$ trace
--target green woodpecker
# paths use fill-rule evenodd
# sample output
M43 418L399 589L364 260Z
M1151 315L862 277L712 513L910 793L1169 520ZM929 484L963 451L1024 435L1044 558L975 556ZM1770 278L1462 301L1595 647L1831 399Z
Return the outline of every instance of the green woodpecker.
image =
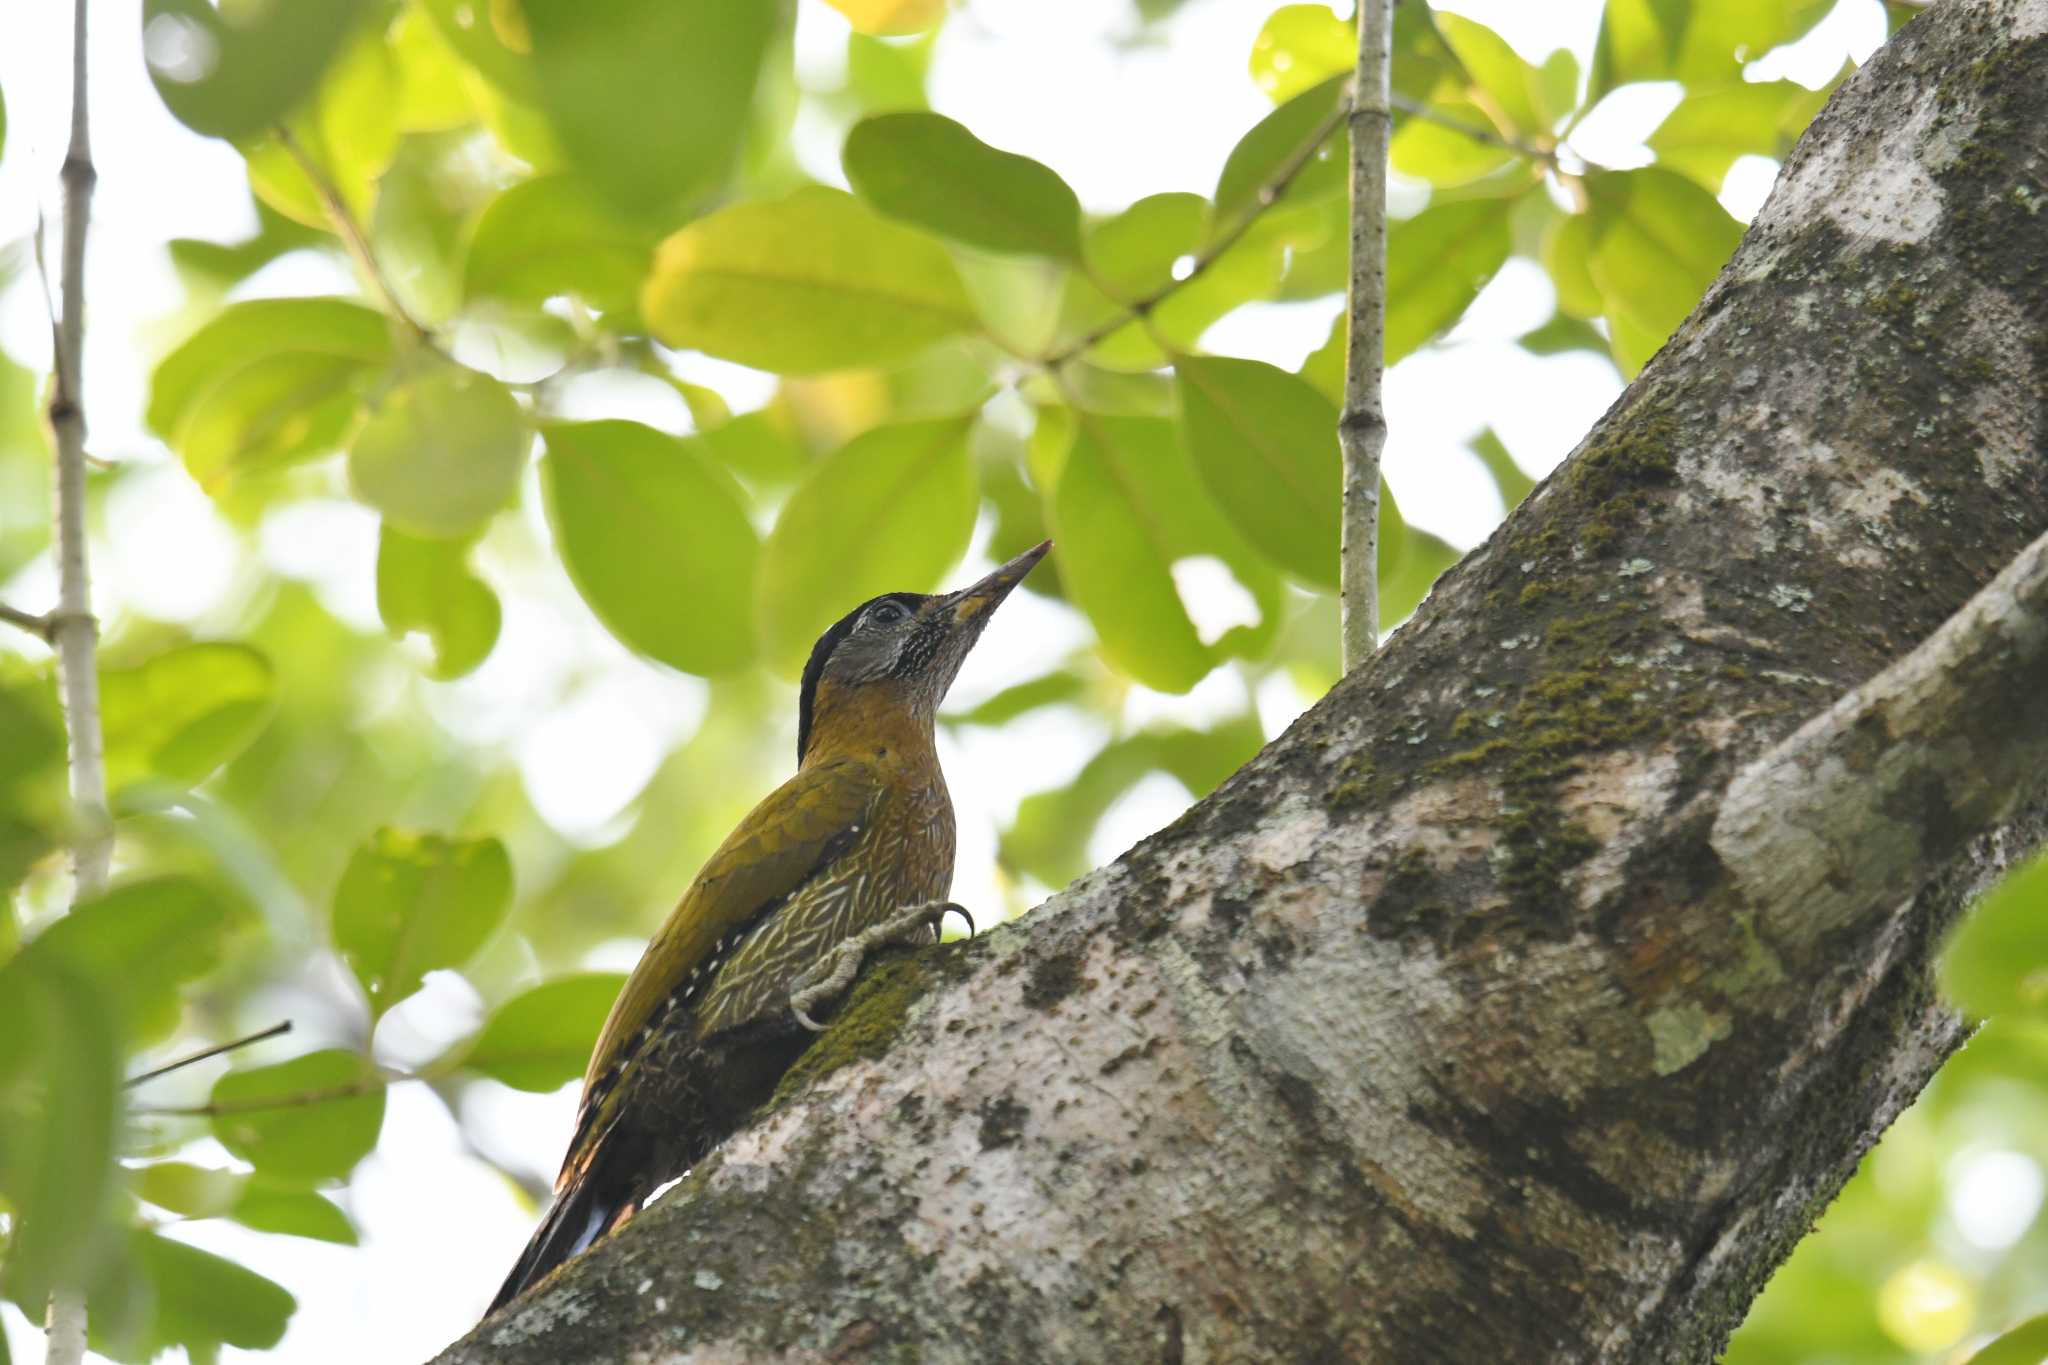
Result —
M809 1013L845 990L868 951L884 942L931 943L954 870L955 820L933 741L935 711L992 613L1050 547L1048 541L1030 549L962 591L941 595L891 593L869 600L829 628L816 644L801 677L797 774L758 804L716 851L651 941L610 1011L587 1069L575 1130L556 1184L554 1202L492 1304L493 1312L554 1268L633 1216L654 1190L701 1160L767 1095L817 1027Z

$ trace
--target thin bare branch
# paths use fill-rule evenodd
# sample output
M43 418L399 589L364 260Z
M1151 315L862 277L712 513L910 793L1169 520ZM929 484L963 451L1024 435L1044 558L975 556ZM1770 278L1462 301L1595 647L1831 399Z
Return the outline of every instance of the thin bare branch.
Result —
M1134 299L1123 302L1121 314L1094 327L1066 345L1042 357L1040 363L1047 369L1058 369L1137 319L1148 318L1153 310L1204 273L1241 240L1265 210L1278 202L1347 116L1348 105L1342 100L1297 151L1277 168L1236 221L1192 257L1186 273Z
M1555 148L1546 148L1506 136L1495 129L1464 121L1445 114L1426 103L1396 93L1390 95L1389 104L1390 109L1458 133L1477 142L1507 150L1545 165L1555 167L1559 159Z
M1340 579L1343 666L1347 672L1358 667L1377 647L1379 627L1377 569L1380 463L1387 432L1382 398L1386 279L1386 182L1392 115L1390 88L1393 0L1360 0L1358 67L1349 111L1351 234L1345 398L1338 429L1344 471Z
M131 1088L216 1056L291 1032L292 1024L287 1020L253 1034L215 1045L175 1060L126 1080L123 1086Z
M47 641L51 639L53 627L51 617L24 612L0 603L0 621L16 626Z
M285 1094L180 1106L136 1106L129 1111L139 1116L156 1117L210 1117L296 1108L365 1095L406 1082L432 1082L447 1074L445 1070L431 1070L407 1073L378 1070L349 1081Z
M55 533L59 579L59 606L48 618L48 635L57 654L60 689L69 740L70 785L77 821L72 853L77 901L97 895L107 880L113 841L107 805L96 661L98 628L92 613L88 556L83 360L86 244L96 174L90 145L88 87L88 0L74 0L70 139L61 171L64 223L61 256L61 312L54 322L54 378L48 412L56 459ZM46 1318L47 1365L79 1365L87 1351L88 1321L86 1297L76 1285L60 1285L49 1301Z
M306 151L287 127L281 124L274 129L278 141L314 187L329 217L358 266L377 292L386 311L422 343L433 346L433 334L405 308L376 258L366 234L341 195L339 189L321 166Z

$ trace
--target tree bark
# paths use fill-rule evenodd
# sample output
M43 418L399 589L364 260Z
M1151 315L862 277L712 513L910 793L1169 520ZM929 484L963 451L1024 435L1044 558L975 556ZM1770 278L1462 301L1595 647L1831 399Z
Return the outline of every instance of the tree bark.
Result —
M2048 832L2048 670L2042 577L2048 486L2048 0L1948 0L1913 22L1835 95L1704 302L1576 451L1362 668L1187 816L1013 926L877 967L765 1113L651 1211L440 1357L444 1362L1009 1360L1708 1361L1869 1145L1964 1035L1930 982L1934 948L1965 904Z

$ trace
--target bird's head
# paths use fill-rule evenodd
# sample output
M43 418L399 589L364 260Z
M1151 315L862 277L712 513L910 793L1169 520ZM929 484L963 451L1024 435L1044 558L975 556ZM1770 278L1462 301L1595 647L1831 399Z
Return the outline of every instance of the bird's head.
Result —
M828 726L881 715L904 714L928 731L938 706L995 609L1051 547L1047 540L1020 554L970 586L949 594L888 593L868 600L832 625L815 644L802 675L798 746L800 766L811 749L818 730Z

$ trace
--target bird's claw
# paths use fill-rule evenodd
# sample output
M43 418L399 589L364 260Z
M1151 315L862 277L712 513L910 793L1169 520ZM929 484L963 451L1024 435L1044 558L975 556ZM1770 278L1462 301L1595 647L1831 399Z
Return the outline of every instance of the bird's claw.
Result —
M966 923L966 937L970 939L976 935L977 931L976 923L971 913L964 907L956 903L948 902L937 906L932 922L932 926L936 934L942 935L944 918L949 913L959 916Z
M948 902L915 906L840 943L826 956L797 976L791 985L789 1001L792 1014L803 1028L814 1033L825 1031L826 1025L818 1023L809 1013L815 1006L839 996L851 985L869 951L884 944L895 943L921 947L925 939L911 940L911 932L929 929L935 937L941 932L945 915L958 914L967 924L970 938L977 931L973 916L959 904Z

